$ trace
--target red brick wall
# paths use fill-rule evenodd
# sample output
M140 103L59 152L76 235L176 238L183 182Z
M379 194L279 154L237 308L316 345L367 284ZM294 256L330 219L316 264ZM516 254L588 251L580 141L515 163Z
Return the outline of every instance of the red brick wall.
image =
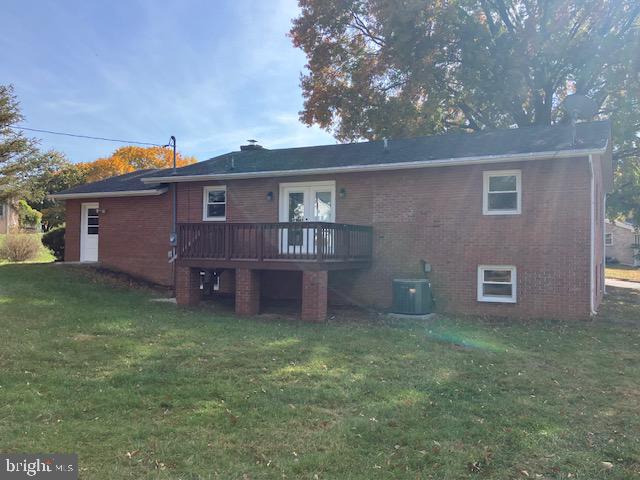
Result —
M420 259L432 264L431 278L438 307L441 311L525 317L585 318L590 312L590 173L587 159L571 159L334 175L325 175L178 184L178 222L202 222L203 186L221 184L227 185L227 222L269 222L278 220L279 182L335 180L337 193L344 188L346 196L336 195L336 222L369 225L374 227L374 260L370 269L329 273L329 292L331 300L387 308L391 305L391 282L393 278L421 277ZM170 223L170 195L157 197L129 197L98 200L107 213L101 221L100 260L106 264L163 283L171 282L170 268L166 262L167 240ZM482 216L483 170L520 169L522 173L522 214L513 216ZM516 304L490 304L477 302L477 267L481 264L516 265L518 276L518 300ZM292 292L294 284L300 289L299 274L263 272L263 295L278 296ZM79 257L79 202L68 202L67 259ZM273 201L267 201L267 192L273 192ZM232 282L225 281L225 290L232 288Z
M179 305L195 305L201 300L200 281L200 273L198 269L186 267L177 267L175 277L176 285L176 303Z
M168 263L169 235L171 222L170 195L166 193L158 196L138 197L119 197L92 199L86 201L97 202L100 209L107 212L100 215L100 222L98 254L99 262L105 267L124 272L163 285L173 284L172 266ZM65 261L80 261L80 251L81 200L69 200L66 204L66 234Z
M302 292L301 317L304 321L319 322L325 321L327 316L327 297L328 275L328 271L304 271L302 274Z
M173 283L172 274L172 266L168 263L169 237L171 226L171 196L167 193L157 196L105 198L100 200L100 208L106 210L106 214L100 216L99 259L104 266L130 273L162 285L169 285Z
M590 227L590 176L587 159L558 160L362 173L191 183L178 186L179 221L200 222L202 218L203 185L226 184L228 193L227 222L269 222L278 220L278 187L280 182L336 180L336 191L346 190L345 198L336 197L336 221L374 226L374 262L368 270L330 273L329 283L331 299L387 308L391 305L391 282L393 278L425 276L420 269L420 259L432 264L431 278L439 311L515 316L566 317L584 318L589 315ZM514 216L482 216L483 170L520 169L522 173L522 214ZM518 273L518 302L514 304L490 304L477 302L477 268L479 264L516 265ZM268 191L273 192L273 201L266 200Z
M255 315L259 313L260 305L260 292L262 283L260 276L261 271L245 269L236 269L236 299L235 310L238 315Z

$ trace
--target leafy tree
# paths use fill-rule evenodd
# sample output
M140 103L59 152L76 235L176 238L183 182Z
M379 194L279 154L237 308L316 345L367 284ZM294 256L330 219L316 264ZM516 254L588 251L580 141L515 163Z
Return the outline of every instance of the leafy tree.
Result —
M13 92L13 86L0 85L0 196L4 198L11 197L24 198L29 196L31 189L30 184L45 172L55 168L58 158L58 154L54 152L41 152L38 148L37 140L25 137L21 131L11 127L23 120L17 100Z
M41 224L42 217L42 213L37 210L33 208L24 200L19 200L17 204L19 223L21 229L28 229L35 230L39 228Z
M49 199L46 195L67 189L86 182L86 176L83 170L76 165L71 163L63 157L59 157L55 169L48 170L31 182L30 187L29 202L31 206L42 212L42 227L45 232L63 224L65 220L65 206L63 202L57 202Z
M173 164L173 152L170 148L155 147L125 146L115 150L111 156L98 159L92 162L78 164L78 167L85 177L87 181L96 181L113 176L132 172L136 170L154 168L158 169L171 167ZM178 167L185 166L196 162L195 157L184 157L177 152L176 161Z
M64 203L47 199L48 194L61 191L83 183L101 180L109 177L148 168L168 168L173 162L172 152L169 148L153 147L146 148L135 146L126 146L117 149L111 156L84 163L72 164L63 157L59 157L56 163L57 168L46 171L31 183L30 204L43 213L42 226L44 231L48 231L63 224L65 220L65 210ZM177 166L183 166L196 162L194 157L183 157L178 153L177 158Z
M614 113L621 107L637 127L639 47L640 37L638 20L640 4L635 0L452 0L446 3L422 0L300 0L302 15L295 20L291 33L294 45L304 50L308 58L308 73L301 78L305 103L301 118L307 124L315 123L332 130L340 140L421 134L454 128L477 129L514 125L549 124L560 118L559 101L574 89L595 98L604 113Z
M609 202L609 215L640 216L640 146L638 134L640 130L640 2L632 0L452 0L445 2L418 0L298 0L303 13L294 21L290 34L294 44L307 54L309 71L300 79L305 101L300 120L309 125L317 124L333 133L341 141L422 135L460 129L476 131L487 128L549 124L562 121L561 101L569 93L577 92L595 98L601 116L609 117L612 121L617 190Z

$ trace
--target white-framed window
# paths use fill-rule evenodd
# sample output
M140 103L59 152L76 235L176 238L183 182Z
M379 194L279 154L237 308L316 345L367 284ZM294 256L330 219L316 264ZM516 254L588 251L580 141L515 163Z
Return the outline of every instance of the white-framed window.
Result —
M208 186L203 188L203 221L226 221L226 207L227 205L226 186L222 185L223 186Z
M477 300L481 302L516 303L517 295L517 275L515 266L480 265L478 269L477 296Z
M501 171L487 171L483 172L483 215L513 215L521 213L521 170L503 170Z
M605 233L605 245L608 246L612 246L613 244L613 234L611 233Z

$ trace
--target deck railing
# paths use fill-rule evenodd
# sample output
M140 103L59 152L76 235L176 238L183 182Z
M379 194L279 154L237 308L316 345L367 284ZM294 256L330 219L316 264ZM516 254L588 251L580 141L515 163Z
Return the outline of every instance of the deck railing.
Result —
M292 222L288 223L178 223L178 258L191 259L245 260L264 261L277 260L316 261L366 261L372 258L372 227L346 224L322 222Z

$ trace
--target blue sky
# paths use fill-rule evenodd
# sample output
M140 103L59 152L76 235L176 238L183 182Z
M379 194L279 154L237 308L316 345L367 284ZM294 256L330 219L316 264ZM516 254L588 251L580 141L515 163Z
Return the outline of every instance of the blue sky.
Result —
M101 2L69 0L62 1L2 0L3 31L0 37L0 83L14 85L29 127L114 138L163 143L173 134L177 137L179 150L200 160L235 149L247 139L256 138L267 148L335 143L331 135L317 127L307 128L297 120L302 104L299 76L305 65L304 53L294 48L286 34L298 10L295 0L164 1L138 0ZM39 134L32 134L42 139L41 146L62 151L73 161L89 161L109 154L118 144Z

